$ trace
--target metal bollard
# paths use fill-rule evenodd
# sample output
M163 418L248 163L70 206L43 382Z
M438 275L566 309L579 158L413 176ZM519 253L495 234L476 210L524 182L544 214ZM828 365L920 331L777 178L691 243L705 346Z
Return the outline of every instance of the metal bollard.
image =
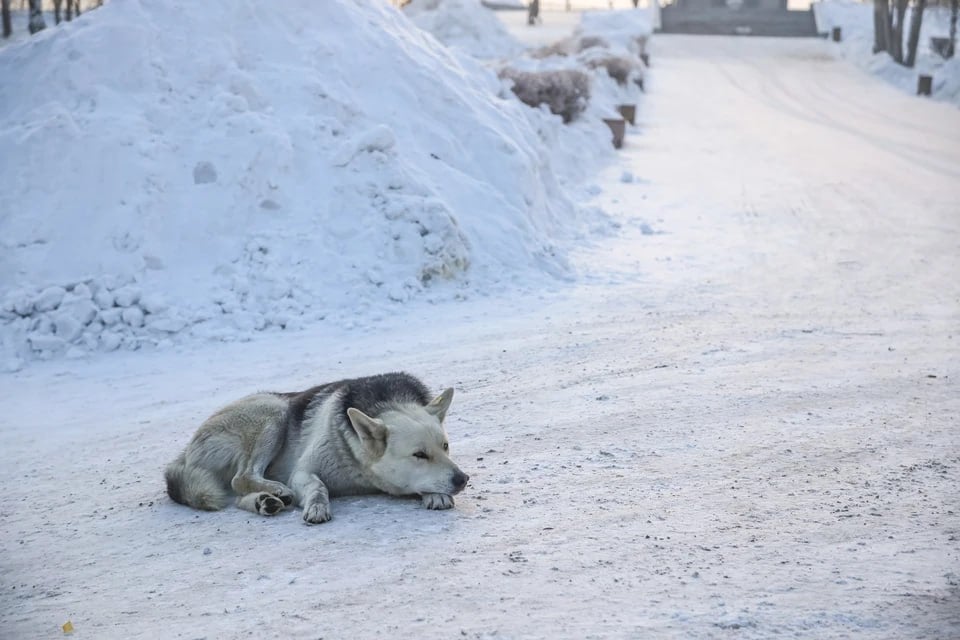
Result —
M615 148L620 149L622 146L625 134L625 121L622 119L604 119L604 121L610 129L612 134L612 143Z
M630 104L623 104L617 106L618 112L622 115L624 119L632 125L635 125L636 105Z

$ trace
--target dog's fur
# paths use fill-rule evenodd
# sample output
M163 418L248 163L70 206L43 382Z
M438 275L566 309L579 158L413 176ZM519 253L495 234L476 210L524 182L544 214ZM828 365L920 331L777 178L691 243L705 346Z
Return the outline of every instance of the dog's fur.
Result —
M203 423L183 453L166 468L167 492L174 501L202 510L220 510L236 495L238 507L264 515L274 515L290 505L300 506L306 523L321 523L331 519L329 497L381 492L397 496L420 495L423 505L430 509L449 509L455 504L452 496L462 490L469 479L448 456L448 440L442 424L453 397L452 387L433 399L422 382L407 373L394 373L329 383L295 393L259 393L242 398L217 412Z

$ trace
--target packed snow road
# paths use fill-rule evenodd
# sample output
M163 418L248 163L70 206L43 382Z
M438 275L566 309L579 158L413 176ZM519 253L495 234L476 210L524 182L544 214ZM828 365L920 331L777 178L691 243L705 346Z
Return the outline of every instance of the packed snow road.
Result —
M596 201L618 219L620 232L578 252L579 284L560 291L401 310L373 335L319 330L185 352L111 355L93 362L42 363L2 379L2 469L0 638L50 637L69 619L78 638L408 637L945 638L960 636L960 430L960 277L960 111L903 95L834 58L826 41L661 37L655 41L650 92L617 166L597 179ZM171 503L162 490L162 470L208 413L227 400L256 389L292 390L327 379L402 368L417 373L437 390L452 383L458 390L448 422L453 456L472 479L454 511L428 512L412 501L375 497L334 500L332 522L308 528L293 511L268 520L236 509L201 514Z

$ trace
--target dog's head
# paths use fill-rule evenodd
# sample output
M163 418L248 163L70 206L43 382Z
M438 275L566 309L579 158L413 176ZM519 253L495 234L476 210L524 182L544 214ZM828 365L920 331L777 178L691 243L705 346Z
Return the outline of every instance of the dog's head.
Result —
M428 494L432 493L453 495L462 491L469 478L450 458L448 438L443 426L444 419L453 397L453 389L449 388L425 407L410 402L385 411L375 418L368 416L355 408L348 408L347 415L367 454L366 467L386 493L397 495Z

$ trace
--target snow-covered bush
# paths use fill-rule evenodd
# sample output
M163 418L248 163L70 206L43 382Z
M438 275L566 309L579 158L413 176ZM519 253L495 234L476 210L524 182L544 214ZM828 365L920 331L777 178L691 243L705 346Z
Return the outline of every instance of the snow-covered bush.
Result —
M570 36L557 41L551 44L530 51L529 56L540 59L556 56L572 56L591 48L610 48L610 43L602 37L589 35L587 36Z
M595 55L581 55L580 59L584 65L591 69L602 69L621 86L624 87L631 82L643 89L643 67L635 58L625 55L617 55L611 52L593 49L599 53Z
M566 124L574 120L587 108L590 95L590 79L586 73L573 69L538 71L521 71L507 67L501 70L500 77L511 82L511 89L518 98L527 105L534 107L546 105L552 113L560 115Z

